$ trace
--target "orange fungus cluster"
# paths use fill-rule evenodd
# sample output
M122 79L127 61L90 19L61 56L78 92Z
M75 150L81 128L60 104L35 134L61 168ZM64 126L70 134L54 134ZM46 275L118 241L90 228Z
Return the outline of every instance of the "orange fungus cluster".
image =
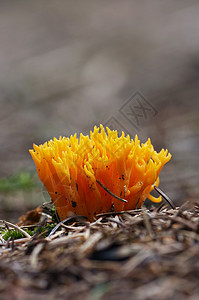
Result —
M171 155L168 151L163 149L158 154L154 149L149 138L146 143L141 144L136 135L134 139L130 139L129 135L125 136L124 131L120 137L116 131L106 128L107 134L102 124L99 128L95 126L93 131L90 132L90 137L80 134L79 138L75 135L68 137L55 138L39 146L34 145L30 152L37 168L38 176L45 186L55 206L61 220L74 214L86 216L91 222L97 214L110 211L111 207L116 211L135 209L136 207L140 207L147 198L155 202L161 202L161 197L155 198L149 193L154 189L154 185L158 186L159 182L159 174L162 168L170 159ZM101 186L103 185L115 195L126 200L126 203L117 199Z

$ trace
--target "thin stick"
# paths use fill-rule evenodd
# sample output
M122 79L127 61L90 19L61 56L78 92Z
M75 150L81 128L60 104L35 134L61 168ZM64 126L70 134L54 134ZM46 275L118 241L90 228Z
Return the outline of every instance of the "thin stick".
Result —
M118 200L122 201L123 202L128 202L128 201L124 199L119 197L113 193L106 187L98 180L96 178L96 182L107 192L112 196Z
M155 186L154 187L154 188L167 202L172 208L173 209L175 209L175 206L172 200L159 188Z
M146 208L142 207L143 215L145 226L149 236L153 239L154 238L154 234L153 233L152 228L148 214L146 212Z
M117 224L118 225L122 226L122 227L126 228L126 225L125 225L120 221L110 217L108 219L109 221Z
M45 226L47 219L47 218L46 216L40 224L38 224L38 229L37 227L36 231L32 237L32 241L33 240L39 236L40 231L43 226Z
M135 215L141 212L143 210L139 209L135 209L137 210L129 210L125 211L113 212L102 213L95 215L98 217L110 216L113 215L111 216L126 214L135 214Z
M49 237L53 235L59 228L61 226L66 222L70 221L74 219L76 220L77 218L77 221L80 217L80 219L82 218L87 219L87 217L75 215L70 217L69 217L58 223L51 231L48 236Z
M22 233L25 237L30 238L32 237L25 231L21 228L16 225L11 223L4 220L0 220L0 222L1 222L8 226L9 227L11 227L17 230Z

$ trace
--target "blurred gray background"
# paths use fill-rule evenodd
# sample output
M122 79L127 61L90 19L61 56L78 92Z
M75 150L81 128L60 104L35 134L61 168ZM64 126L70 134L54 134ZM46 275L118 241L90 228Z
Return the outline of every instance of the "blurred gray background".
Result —
M33 143L39 144L54 136L69 135L78 132L88 133L95 124L107 124L112 128L124 130L134 137L137 132L143 143L149 136L157 151L163 147L168 148L173 156L169 164L163 169L160 179L160 187L177 203L187 200L196 200L199 193L199 161L198 157L199 135L199 26L199 2L195 0L183 1L176 0L108 1L83 0L69 1L51 0L34 1L20 0L10 1L0 1L0 178L9 178L20 171L32 172L36 175L34 164L28 152ZM18 191L17 194L0 192L1 215L8 209L15 210L15 206L20 205L19 213L28 206L35 206L36 201L41 204L41 189L37 190L36 196L24 195L23 191Z

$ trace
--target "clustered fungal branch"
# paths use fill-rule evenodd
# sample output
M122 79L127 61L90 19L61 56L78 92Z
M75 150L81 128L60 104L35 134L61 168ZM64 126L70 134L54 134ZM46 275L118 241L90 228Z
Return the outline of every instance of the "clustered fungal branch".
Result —
M161 197L155 198L150 194L154 187L159 185L159 174L162 168L170 159L171 155L167 150L162 149L158 154L154 149L149 138L146 143L141 144L136 134L134 141L129 135L125 136L124 131L120 137L116 130L111 130L107 127L107 133L101 124L100 128L95 126L93 131L90 132L90 136L85 136L81 133L79 138L75 135L68 137L55 138L39 146L34 145L30 152L37 168L38 176L45 186L55 206L61 221L74 214L86 216L91 222L97 214L110 211L113 204L115 211L129 210L141 207L146 198L157 203L161 201Z

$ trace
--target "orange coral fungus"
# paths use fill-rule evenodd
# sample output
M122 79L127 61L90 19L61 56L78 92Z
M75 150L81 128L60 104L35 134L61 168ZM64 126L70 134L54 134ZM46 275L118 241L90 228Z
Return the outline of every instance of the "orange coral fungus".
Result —
M158 186L159 180L159 174L163 166L170 160L171 156L168 151L163 149L158 154L154 149L149 138L146 143L140 145L137 135L135 136L135 140L130 139L129 135L125 136L124 131L119 138L117 131L112 131L108 128L106 133L104 128L101 124L100 128L95 126L93 131L90 132L90 137L80 134L80 139L75 135L68 138L65 137L55 138L39 146L34 145L34 150L30 150L32 157L35 162L40 180L42 181L54 203L61 220L73 214L86 216L91 221L96 214L109 211L114 203L114 211L134 209L141 206L147 197L154 202L160 202L162 197L155 198L149 193L154 189L153 185ZM125 203L117 199L104 189L103 185L115 195L128 201Z

